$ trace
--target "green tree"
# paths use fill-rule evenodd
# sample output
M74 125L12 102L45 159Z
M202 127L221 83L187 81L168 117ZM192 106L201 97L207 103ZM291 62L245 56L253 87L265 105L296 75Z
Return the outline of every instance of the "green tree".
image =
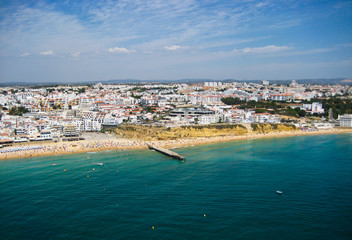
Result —
M26 108L21 106L22 107L12 107L9 112L9 115L17 115L22 116L23 114L28 112L28 108L27 110Z
M84 88L79 88L78 91L79 95L81 93L85 93L86 89Z
M246 102L244 101L243 101L239 98L228 97L226 98L222 98L221 100L224 104L229 105L238 105Z
M296 112L297 112L298 116L303 117L307 116L306 115L306 111L302 109L298 108L295 108Z
M255 113L265 113L268 111L266 109L258 108L254 109L255 111Z

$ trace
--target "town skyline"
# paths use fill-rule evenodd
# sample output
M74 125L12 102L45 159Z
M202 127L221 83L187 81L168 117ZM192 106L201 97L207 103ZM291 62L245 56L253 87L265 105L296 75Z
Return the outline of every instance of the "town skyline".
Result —
M102 81L112 79L138 79L173 80L189 78L194 79L210 79L219 80L228 79L249 80L253 79L266 80L324 78L352 78L352 44L351 9L352 1L233 1L190 1L88 1L80 2L43 0L39 2L35 1L13 1L0 3L1 16L0 21L0 83L21 82L69 82Z

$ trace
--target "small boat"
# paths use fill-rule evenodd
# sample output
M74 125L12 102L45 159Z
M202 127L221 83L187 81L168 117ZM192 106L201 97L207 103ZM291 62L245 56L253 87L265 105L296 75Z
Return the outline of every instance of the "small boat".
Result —
M97 162L99 163L95 163L96 165L103 166L105 164L101 162Z
M282 195L282 191L277 190L276 193L280 195Z

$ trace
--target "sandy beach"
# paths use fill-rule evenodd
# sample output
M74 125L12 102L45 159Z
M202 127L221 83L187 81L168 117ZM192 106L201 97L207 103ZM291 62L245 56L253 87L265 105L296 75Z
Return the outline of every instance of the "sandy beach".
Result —
M272 138L279 137L301 136L310 135L322 135L348 133L352 133L352 129L345 129L335 128L333 129L314 131L301 131L279 132L275 132L263 134L253 133L249 133L245 135L237 136L227 136L195 138L161 141L153 141L147 142L139 140L119 139L112 135L90 133L85 136L87 140L72 142L34 142L22 144L17 144L13 146L0 149L0 160L46 156L92 152L112 150L135 149L148 149L146 143L148 143L166 148L175 148L192 146L206 144L236 141L250 139Z

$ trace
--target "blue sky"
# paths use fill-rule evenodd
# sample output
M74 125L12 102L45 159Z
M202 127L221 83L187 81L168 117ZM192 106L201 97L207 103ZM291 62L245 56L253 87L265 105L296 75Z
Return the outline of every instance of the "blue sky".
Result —
M50 0L36 1L14 0L0 0L0 82L4 83L17 81L30 82L49 82L53 81L72 82L117 79L165 79L204 78L217 80L226 79L286 79L352 77L352 0L339 1L329 0L324 1L304 0L270 0L266 1L244 0L130 0L106 0L92 1Z

